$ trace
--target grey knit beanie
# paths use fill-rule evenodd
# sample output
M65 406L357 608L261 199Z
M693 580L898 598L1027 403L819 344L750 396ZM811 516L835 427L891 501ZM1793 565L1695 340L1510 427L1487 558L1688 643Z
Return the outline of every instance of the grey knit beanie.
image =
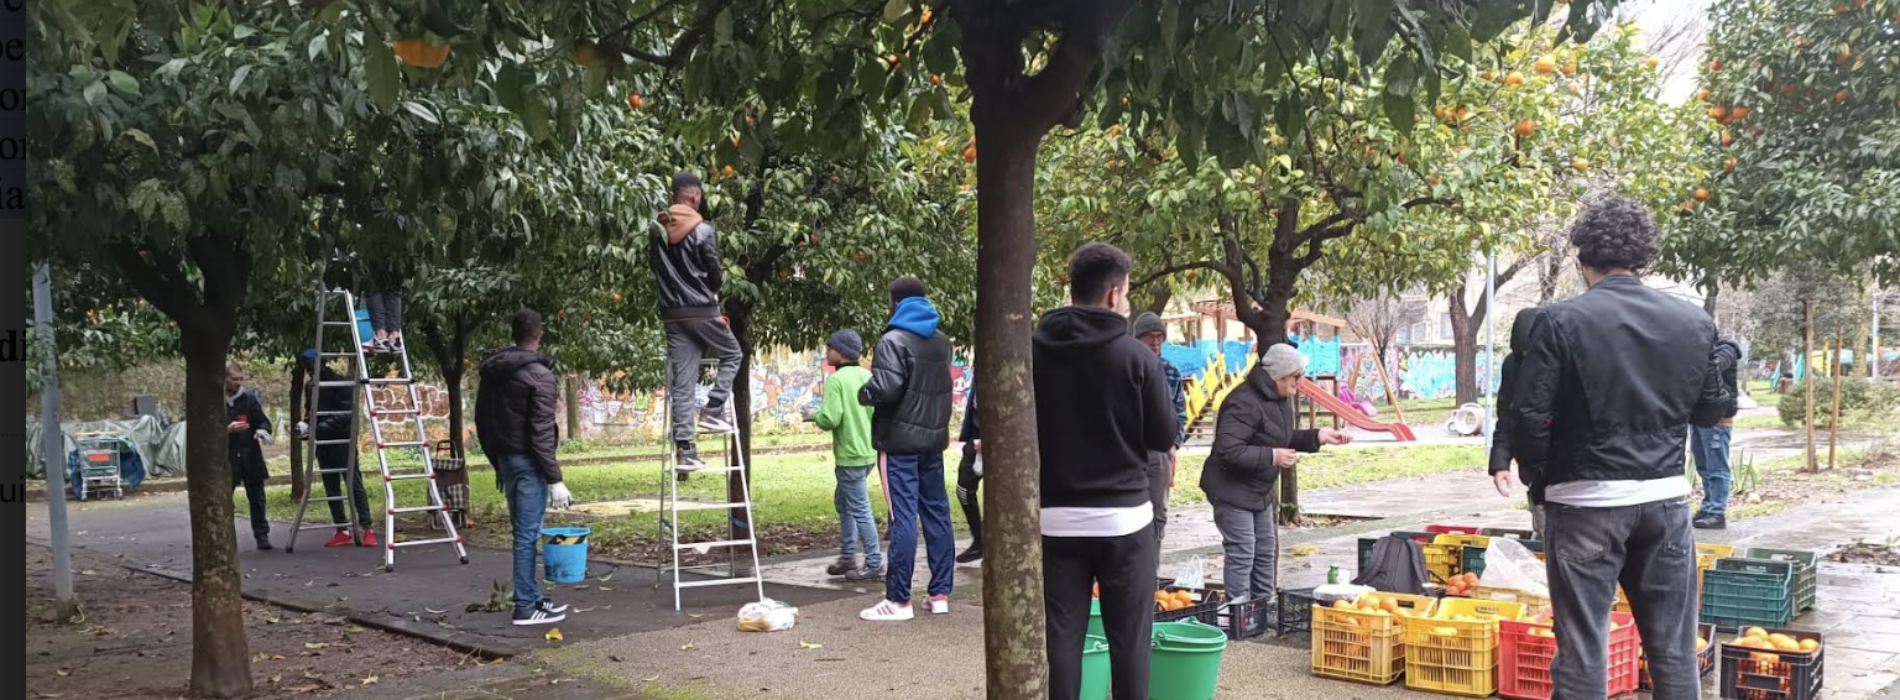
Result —
M1307 361L1293 346L1286 344L1274 344L1259 359L1259 368L1267 373L1269 379L1277 380L1292 375L1303 373Z
M1152 312L1143 311L1135 318L1132 325L1131 336L1139 338L1151 333L1159 333L1166 334L1166 328L1159 317Z
M848 362L858 362L863 353L862 340L858 333L851 329L844 329L834 333L828 338L827 347L838 352Z

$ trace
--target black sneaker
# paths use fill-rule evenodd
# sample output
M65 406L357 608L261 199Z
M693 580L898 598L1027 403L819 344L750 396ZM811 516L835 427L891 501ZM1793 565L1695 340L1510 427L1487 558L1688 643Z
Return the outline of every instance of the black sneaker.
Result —
M831 576L844 576L850 572L859 568L854 557L850 557L840 556L833 564L829 565L826 569L827 574Z
M260 551L271 551L275 549L268 536L256 536L256 548Z
M885 576L885 569L883 565L877 566L867 566L855 568L843 574L847 580L854 581L873 581L882 580Z
M555 614L565 614L569 609L570 605L557 603L549 598L543 597L539 606Z
M1721 530L1726 529L1726 517L1722 514L1703 513L1696 515L1692 521L1692 525L1695 529L1714 530Z
M961 564L967 564L981 561L983 557L983 552L980 545L973 545L964 552L955 557L955 562Z
M722 417L723 409L719 408L709 407L701 412L697 424L697 428L701 433L710 434L728 434L734 432L733 426Z
M534 626L558 623L565 619L565 612L557 612L548 608L548 602L544 601L531 608L518 608L513 612L512 625L517 626Z
M704 467L704 462L698 457L696 447L691 441L683 441L676 444L676 470L683 473L688 473L696 471Z

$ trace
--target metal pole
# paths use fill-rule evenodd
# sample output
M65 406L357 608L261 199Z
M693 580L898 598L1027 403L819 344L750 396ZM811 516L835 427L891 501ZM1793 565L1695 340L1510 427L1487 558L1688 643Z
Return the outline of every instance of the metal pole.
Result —
M35 269L33 290L35 323L41 344L41 417L49 518L53 558L56 611L60 622L70 621L77 615L77 604L73 587L66 503L66 481L64 447L59 418L59 387L57 375L49 265L41 262Z
M1492 370L1495 360L1495 323L1497 302L1496 291L1497 257L1494 250L1488 257L1486 288L1486 354L1481 383L1487 406L1486 419L1484 423L1485 453L1489 454L1495 438L1494 433L1496 407L1495 388L1492 384Z

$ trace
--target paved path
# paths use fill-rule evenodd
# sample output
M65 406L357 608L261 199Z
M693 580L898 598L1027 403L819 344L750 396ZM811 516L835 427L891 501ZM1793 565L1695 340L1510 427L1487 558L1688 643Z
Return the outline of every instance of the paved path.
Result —
M450 548L439 546L400 550L395 573L382 573L380 549L320 547L326 531L308 531L296 553L255 551L244 536L241 552L245 596L302 611L321 611L346 617L358 624L424 637L465 650L504 658L555 645L544 638L546 628L514 628L505 613L467 612L469 605L487 602L497 586L512 581L510 552L471 546L469 565L461 565ZM674 612L671 587L656 588L653 569L592 562L583 585L544 585L549 595L574 607L567 621L559 625L567 642L625 635L710 619L729 622L740 606L757 599L755 588L740 586L688 590L685 612ZM74 546L122 565L181 580L191 579L189 521L183 494L75 506L70 517ZM767 596L799 605L844 597L840 592L768 584ZM44 543L48 537L43 505L29 508L28 539ZM288 524L277 523L276 532L288 533Z

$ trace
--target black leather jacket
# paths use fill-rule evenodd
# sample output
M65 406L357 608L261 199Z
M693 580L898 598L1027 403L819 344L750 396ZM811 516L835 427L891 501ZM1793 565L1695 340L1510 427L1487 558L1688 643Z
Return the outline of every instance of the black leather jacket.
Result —
M1646 286L1637 276L1618 275L1603 279L1582 296L1547 306L1534 326L1514 391L1512 452L1520 461L1545 465L1543 486L1573 481L1648 480L1682 475L1688 425L1713 425L1734 405L1734 387L1723 387L1723 368L1714 352L1718 338L1712 320L1698 307Z
M1275 382L1257 367L1241 385L1231 392L1219 409L1213 450L1202 472L1200 485L1211 504L1260 512L1271 508L1280 467L1275 464L1274 449L1292 449L1310 454L1320 449L1319 430L1298 429L1294 401L1280 395Z
M679 243L669 243L663 228L656 226L649 238L648 258L650 267L658 281L658 305L662 321L713 319L720 316L720 294L723 282L723 266L719 255L715 231L711 224L701 221Z

